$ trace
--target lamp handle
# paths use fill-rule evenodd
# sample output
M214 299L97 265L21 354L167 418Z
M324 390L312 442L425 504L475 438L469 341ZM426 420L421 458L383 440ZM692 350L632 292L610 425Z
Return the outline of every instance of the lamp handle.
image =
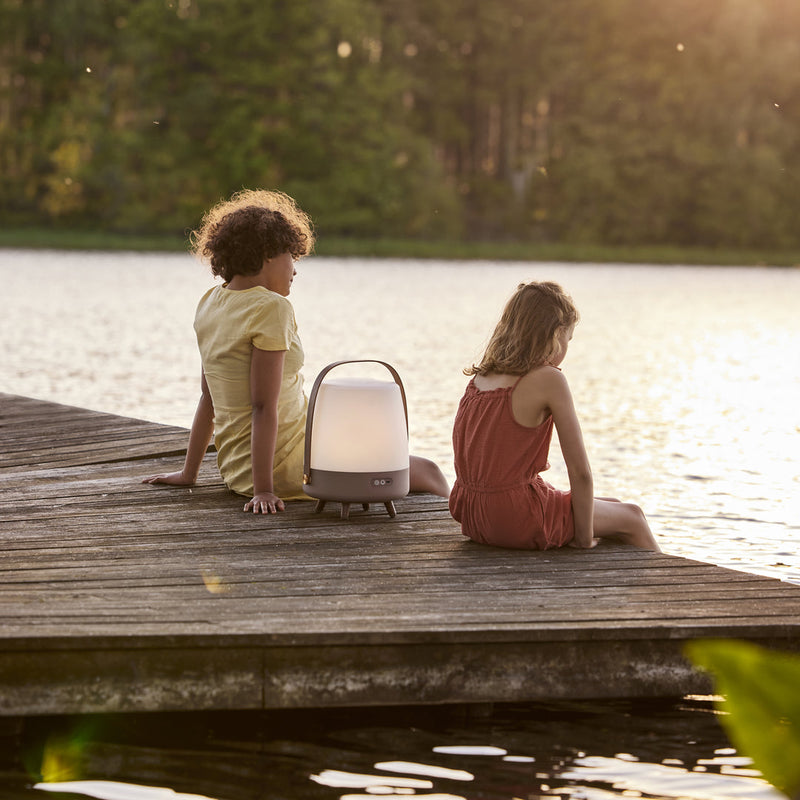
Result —
M383 361L372 359L354 359L334 362L328 365L320 371L313 385L309 398L307 413L305 436L303 478L307 485L310 481L310 462L311 438L313 423L314 410L319 389L326 375L334 368L348 363L376 363L386 367L399 387L403 405L407 433L408 435L408 412L405 391L399 374L395 368Z

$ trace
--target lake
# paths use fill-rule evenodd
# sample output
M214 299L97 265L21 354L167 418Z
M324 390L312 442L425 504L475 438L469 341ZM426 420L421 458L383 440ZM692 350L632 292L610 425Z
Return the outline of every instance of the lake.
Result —
M291 295L306 350L306 384L329 362L349 358L377 358L398 368L408 395L412 452L435 459L452 480L451 424L466 379L461 370L477 359L506 300L520 281L551 279L560 282L573 297L582 316L562 368L572 387L593 469L596 493L639 503L664 551L800 583L800 558L796 547L800 512L800 270L674 266L416 261L311 257L300 263ZM157 785L214 797L335 797L417 793L421 796L494 797L771 797L771 793L727 742L706 699L691 699L654 710L649 704L502 707L487 716L462 721L448 714L412 710L319 715L302 730L295 715L284 741L265 718L237 715L223 739L211 733L220 720L203 717L191 737L185 730L158 751L146 720L135 746L108 731L92 747L116 754L103 762L109 780ZM0 273L4 294L2 391L189 427L197 398L200 367L191 323L197 299L213 282L206 268L185 255L0 250ZM376 756L380 762L453 763L476 779L467 789L453 778L433 777L432 788L385 784L346 788L347 775L373 771ZM212 759L242 763L239 775L202 779ZM569 485L555 442L548 480L563 489ZM203 756L175 760L180 736ZM41 797L42 793L16 786L0 797ZM272 772L295 780L256 790ZM137 746L147 751L147 769L118 767L136 763ZM433 747L466 746L462 753L433 753Z

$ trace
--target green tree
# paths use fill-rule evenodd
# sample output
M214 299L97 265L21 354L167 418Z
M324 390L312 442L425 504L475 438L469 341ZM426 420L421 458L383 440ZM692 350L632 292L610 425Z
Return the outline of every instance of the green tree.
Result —
M662 243L751 247L797 247L800 197L795 188L800 168L800 5L793 0L601 0L494 0L318 0L292 3L280 0L0 0L0 210L5 224L44 223L133 231L179 231L196 224L206 206L242 187L267 186L286 190L311 211L323 235L486 238L623 244Z
M269 186L287 190L311 211L323 231L364 235L420 233L420 211L428 211L441 193L438 169L426 144L403 124L401 97L402 76L387 71L375 55L375 27L380 21L361 0L322 0L313 4L291 4L275 0L187 0L172 7L151 1L138 3L126 21L127 46L120 52L119 69L137 82L126 95L130 130L118 132L123 162L112 170L127 177L126 196L115 218L125 227L153 224L172 229L194 222L208 205L242 187Z
M104 29L114 17L116 3L86 4L71 0L55 4L42 0L2 0L0 7L0 169L4 177L4 189L0 196L0 204L7 219L18 220L41 213L50 218L78 218L86 209L85 180L91 168L93 122L102 111L103 93L91 72L93 63L101 73L105 58Z

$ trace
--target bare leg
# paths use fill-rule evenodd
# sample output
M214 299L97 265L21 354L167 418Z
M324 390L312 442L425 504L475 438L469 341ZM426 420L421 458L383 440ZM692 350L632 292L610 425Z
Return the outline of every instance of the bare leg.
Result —
M410 491L425 492L448 498L450 493L450 488L445 477L438 466L434 462L424 458L410 455Z
M662 552L652 533L642 510L636 505L628 503L623 503L617 500L604 498L595 500L594 509L594 536L601 538L607 538L628 543L645 549Z

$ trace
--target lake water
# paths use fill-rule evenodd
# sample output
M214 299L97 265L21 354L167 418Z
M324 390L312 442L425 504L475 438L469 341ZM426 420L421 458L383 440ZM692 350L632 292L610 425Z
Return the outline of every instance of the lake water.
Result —
M460 371L477 358L506 300L520 281L553 278L573 295L582 317L563 367L574 394L594 472L596 493L640 503L664 551L800 583L800 558L796 545L800 520L800 270L345 259L312 257L300 263L292 294L307 358L307 384L328 362L348 358L378 358L398 368L408 395L412 451L435 459L452 479L451 425L466 379ZM219 798L334 797L414 794L431 797L770 797L770 792L728 744L705 700L654 709L646 705L498 708L493 715L464 722L441 714L398 712L319 715L309 730L293 727L286 741L262 718L237 716L238 735L228 734L222 743L210 732L219 721L202 718L196 729L208 732L200 744L184 731L187 746L203 753L192 761L174 736L162 751L148 745L110 744L120 737L107 732L92 747L108 753L106 780L164 786ZM191 326L196 300L212 282L206 268L184 255L40 252L0 250L0 279L5 300L0 390L188 427L198 395L199 361ZM375 759L450 766L474 777L467 788L452 777L421 776L431 787L387 781L347 788L348 775L374 772ZM239 766L233 775L207 777L209 755ZM507 752L434 753L433 747L490 745ZM566 474L555 446L548 480L566 489ZM43 796L10 780L10 797ZM274 791L268 786L272 772L282 777ZM141 748L148 768L136 767ZM619 727L620 741L606 735Z

